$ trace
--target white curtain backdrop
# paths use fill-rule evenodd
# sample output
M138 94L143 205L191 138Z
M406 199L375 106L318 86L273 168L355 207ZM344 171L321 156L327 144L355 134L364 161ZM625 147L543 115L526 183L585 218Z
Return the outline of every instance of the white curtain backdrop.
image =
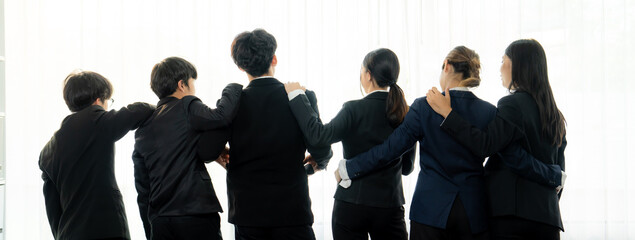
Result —
M495 104L506 92L500 83L499 68L504 50L509 43L520 38L535 38L543 44L547 54L552 87L559 107L567 119L568 144L566 152L568 179L560 202L565 229L562 239L635 239L635 126L635 99L632 95L635 33L635 2L631 0L488 0L484 1L466 0L278 0L199 1L75 0L5 0L6 32L6 137L6 239L52 239L45 212L38 160L39 152L69 112L62 98L62 80L74 69L93 70L106 76L114 85L115 109L137 100L153 103L159 101L149 88L151 67L165 57L182 56L198 67L197 95L207 103L215 103L223 87L232 81L248 85L247 77L232 62L229 49L234 36L242 31L264 28L275 36L278 42L276 77L282 81L298 81L316 91L323 120L329 121L346 101L362 97L359 88L359 69L365 53L380 47L387 47L396 52L401 62L400 86L404 89L408 103L424 95L429 88L437 85L443 58L456 45L466 45L481 54L483 84L474 91L478 96ZM328 169L309 178L317 239L332 239L330 223L335 185L332 172L342 155L341 144L334 144L334 156ZM116 176L124 199L132 239L144 239L136 201L131 156L134 141L132 132L116 144ZM207 166L223 208L227 211L225 171L215 163ZM419 167L404 180L406 199L406 219ZM233 239L233 229L225 213L221 216L224 239Z

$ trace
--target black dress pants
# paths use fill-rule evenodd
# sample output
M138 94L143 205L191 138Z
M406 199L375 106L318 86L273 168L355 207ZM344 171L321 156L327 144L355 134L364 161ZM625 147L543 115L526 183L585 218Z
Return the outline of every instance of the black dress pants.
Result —
M235 225L235 239L238 240L315 240L315 235L311 225L288 226L284 227L255 227L239 226Z
M410 239L413 240L468 240L485 240L489 239L488 231L475 234L471 232L469 220L464 207L458 195L452 206L445 229L438 228L423 224L411 221L411 226Z
M158 217L152 221L151 227L152 229L152 240L166 240L197 239L222 240L222 237L220 229L220 217L218 213L212 213L212 214L166 217Z
M371 240L407 240L408 236L404 219L404 207L384 208L372 207L335 200L332 217L332 228L334 240L355 240L362 239L366 240L370 234Z
M513 216L503 216L501 217L495 217L491 218L490 231L492 235L492 239L501 239L528 240L532 239L551 240L556 240L560 239L560 229L557 227L542 223L524 219Z

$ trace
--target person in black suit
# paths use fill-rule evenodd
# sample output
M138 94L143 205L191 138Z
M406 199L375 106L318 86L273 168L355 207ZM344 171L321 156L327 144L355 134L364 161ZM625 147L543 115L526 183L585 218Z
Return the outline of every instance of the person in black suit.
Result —
M397 84L400 66L396 54L387 48L380 48L365 55L360 73L360 82L367 96L362 99L346 102L339 113L328 124L321 124L317 114L313 109L299 83L290 83L285 85L289 94L291 108L305 137L311 145L325 146L342 141L345 158L350 158L369 149L374 146L383 142L403 120L409 109L401 89ZM404 219L404 199L401 175L407 175L412 172L415 154L415 145L411 149L390 164L382 167L363 177L356 180L356 184L346 188L338 186L335 196L332 219L333 239L340 240L368 239L369 234L372 239L406 240L408 236Z
M117 110L107 111L113 90L111 83L103 76L94 72L85 71L71 74L65 79L63 93L66 104L73 113L63 120L60 128L53 136L40 153L39 166L42 171L43 187L47 215L53 235L55 239L130 239L129 231L124 206L114 173L114 152L115 142L122 138L128 132L135 129L152 114L154 107L144 103L134 103Z
M220 228L220 217L218 213L222 211L203 160L197 154L197 145L202 132L229 126L236 112L239 102L242 86L234 83L230 84L224 89L216 109L210 109L195 96L196 68L183 58L169 57L154 66L151 75L151 88L160 99L153 114L135 133L135 147L133 155L135 170L135 183L138 194L138 204L147 237L154 240L165 239L222 239ZM213 147L220 150L215 153L217 158L225 142Z
M359 179L375 170L390 163L418 141L420 145L420 172L412 201L410 215L411 222L410 239L488 239L488 222L483 167L484 157L475 155L455 141L438 127L444 119L434 112L423 98L418 98L413 103L403 122L387 139L384 143L341 163L338 173L344 179L350 179L352 185L356 184ZM476 97L468 88L480 86L480 62L478 54L464 46L458 46L451 51L443 62L440 85L450 89L446 94L451 94L456 111L464 114L479 127L484 127L496 116L496 108L491 104ZM508 164L523 176L530 178L540 178L555 189L561 168L545 165L524 152L512 149L510 154L519 154L519 161L508 161L522 164Z
M301 131L289 107L287 94L282 83L273 77L277 63L275 52L277 45L275 38L265 30L257 29L250 32L244 32L237 35L231 46L231 55L237 66L246 73L250 83L242 92L240 105L236 116L232 123L229 139L229 162L227 166L227 179L229 210L229 222L234 224L236 239L273 239L277 240L292 239L315 239L312 227L313 217L309 195L307 173L303 162L307 148L317 165L318 170L324 168L332 155L330 147L315 148L306 143ZM310 94L312 101L316 102L314 94Z
M556 164L564 171L565 164L564 157L566 125L564 117L557 107L548 79L546 56L544 50L538 41L531 39L523 39L512 42L505 51L500 71L503 84L512 94L499 99L497 115L488 125L486 130L481 130L462 118L452 107L449 95L443 96L434 88L428 92L427 97L430 106L445 119L441 125L442 129L478 156L489 156L499 151L512 143L520 144L524 150L546 164ZM559 239L559 233L563 228L559 207L560 193L554 189L520 177L503 164L499 157L492 157L485 166L488 194L492 219L491 232L494 239Z

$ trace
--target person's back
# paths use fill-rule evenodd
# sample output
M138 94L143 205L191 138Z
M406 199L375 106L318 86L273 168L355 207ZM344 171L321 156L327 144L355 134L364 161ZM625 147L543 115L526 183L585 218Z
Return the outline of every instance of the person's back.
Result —
M344 104L344 108L351 116L351 128L347 129L345 135L342 139L343 155L345 159L349 159L372 148L373 147L382 143L395 129L390 123L385 109L388 96L388 92L374 92L362 99L358 100L350 101ZM396 161L356 180L356 184L352 185L348 188L338 186L334 198L346 202L360 204L366 206L385 208L401 207L405 202L403 191L401 175L408 174L412 171L412 167L414 156L414 145L413 149L406 154L400 161ZM401 167L405 164L406 173Z
M560 216L559 203L559 197L552 188L521 177L516 174L509 168L505 166L500 157L492 156L485 166L490 203L493 216L516 215L533 221L544 222L562 229L563 225ZM523 110L517 112L517 116L506 118L513 119L514 123L524 132L524 140L520 141L523 148L530 154L541 160L546 164L562 165L564 170L564 161L563 152L566 146L566 140L561 147L554 147L552 143L544 140L541 134L541 121L538 106L532 96L528 92L519 91L502 98L497 105L504 108L510 106Z
M232 44L232 57L240 69L246 71L250 83L242 92L240 106L231 127L229 161L227 165L227 176L229 211L229 222L236 226L236 239L315 239L312 228L313 218L308 190L307 173L303 164L304 154L307 149L318 164L322 164L330 158L332 154L330 147L314 148L306 145L301 131L288 105L288 97L283 84L273 77L277 63L275 52L277 46L274 36L261 29L250 32L244 32L238 35ZM317 102L312 94L312 102Z
M229 143L231 157L227 172L228 195L231 209L229 219L233 224L251 226L278 226L308 224L313 222L308 191L307 177L303 165L306 148L303 136L288 105L288 98L283 84L273 78L264 78L254 80L245 88L241 97L241 104L232 125L232 131Z
M222 209L214 191L211 180L204 163L197 154L197 147L201 132L214 129L227 127L234 115L239 101L242 85L230 84L223 90L223 96L215 110L210 109L195 96L194 82L197 76L196 70L192 64L181 58L171 56L153 67L151 85L153 90L160 99L156 109L151 117L137 130L135 148L133 159L135 166L135 179L138 196L138 202L147 237L154 239L222 239L220 231L220 218L218 214Z
M189 107L192 101L201 101L193 96L187 96L180 99L169 97L163 98L157 105L157 109L147 122L136 131L135 153L143 158L143 163L148 169L150 184L151 199L148 211L150 220L159 216L168 216L191 215L218 212L222 211L210 181L210 178L204 163L197 158L195 149L199 135L190 123L189 118L191 109Z
M417 108L421 121L427 123L422 125L421 134L426 137L420 143L420 160L421 170L417 183L417 188L426 189L426 191L417 191L414 196L412 205L417 207L417 212L411 212L411 219L422 223L433 221L435 226L445 226L445 218L433 219L432 215L424 213L441 212L442 216L448 216L450 212L450 207L457 195L460 197L468 214L474 214L470 217L470 224L474 233L481 232L487 229L487 221L486 204L483 171L483 164L484 158L475 155L457 142L449 135L439 128L444 118L432 110L424 98L419 98L413 103L412 108ZM469 91L459 91L451 90L448 94L452 95L452 103L453 109L469 119L476 127L483 128L495 117L497 107L478 98Z
M132 104L117 111L107 111L107 102L112 93L112 88L107 80L97 73L83 72L69 75L65 84L65 100L74 113L65 118L59 129L41 152L39 164L43 172L45 201L52 231L56 239L88 239L111 238L130 239L123 201L114 174L114 143L143 122L154 111L150 105L139 103ZM91 96L77 97L85 90L81 87L96 89L105 88L104 92ZM99 99L97 104L84 106L93 102L95 97ZM78 98L73 99L72 95Z

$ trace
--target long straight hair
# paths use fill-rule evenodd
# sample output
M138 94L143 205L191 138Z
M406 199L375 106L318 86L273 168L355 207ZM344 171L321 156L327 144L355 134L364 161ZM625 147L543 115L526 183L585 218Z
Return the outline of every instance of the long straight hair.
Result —
M386 113L389 121L392 127L397 127L403 120L409 109L402 90L397 84L400 68L399 61L395 53L389 49L381 48L368 53L365 57L362 63L364 67L370 74L372 79L376 82L379 87L390 87L386 104Z
M550 141L552 145L561 146L564 137L566 133L566 121L556 104L548 78L547 63L545 51L539 42L533 39L523 39L512 42L506 49L505 53L511 60L512 65L511 74L511 82L507 89L514 88L519 91L523 91L529 93L537 103L541 122L541 134L543 138Z

